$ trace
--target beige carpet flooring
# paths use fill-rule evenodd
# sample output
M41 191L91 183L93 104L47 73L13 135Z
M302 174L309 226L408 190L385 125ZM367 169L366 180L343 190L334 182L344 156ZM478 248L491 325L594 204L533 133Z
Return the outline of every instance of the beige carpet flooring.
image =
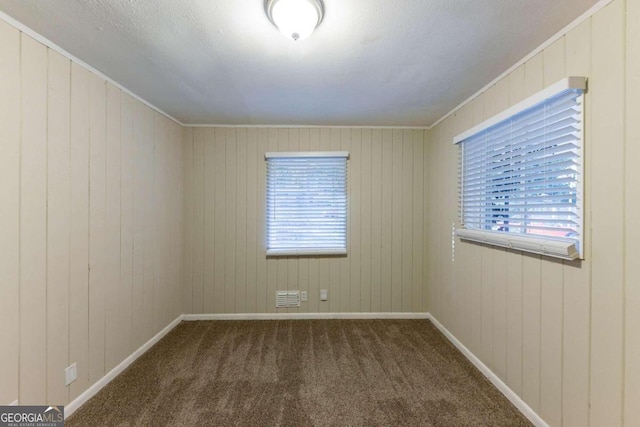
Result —
M66 421L67 426L137 425L146 426L402 426L530 426L529 422L448 341L428 320L276 320L270 321L209 321L183 322L78 410Z

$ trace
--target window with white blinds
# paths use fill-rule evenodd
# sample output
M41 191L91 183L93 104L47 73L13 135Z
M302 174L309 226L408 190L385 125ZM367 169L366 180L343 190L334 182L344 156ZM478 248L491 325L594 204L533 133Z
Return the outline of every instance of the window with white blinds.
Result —
M460 146L460 208L462 229L456 234L463 238L568 259L577 259L581 253L583 229L583 93L586 83L584 79L568 78L526 101L514 110L509 110L507 117L503 114L457 139Z
M347 254L347 152L274 152L265 154L267 164L266 225L267 255L308 255Z

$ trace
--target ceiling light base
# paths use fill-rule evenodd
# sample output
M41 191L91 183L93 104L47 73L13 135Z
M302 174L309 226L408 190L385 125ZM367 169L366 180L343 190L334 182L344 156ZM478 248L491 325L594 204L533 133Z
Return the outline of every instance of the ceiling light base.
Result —
M269 19L282 33L286 37L295 41L301 40L308 37L322 21L324 16L324 6L322 0L265 0L264 5L266 13Z

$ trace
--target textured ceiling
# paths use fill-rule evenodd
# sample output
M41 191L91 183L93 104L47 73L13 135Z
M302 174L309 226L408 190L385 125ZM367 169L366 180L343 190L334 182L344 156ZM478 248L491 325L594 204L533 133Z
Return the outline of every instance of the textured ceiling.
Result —
M1 0L0 9L184 123L218 124L428 126L516 62L594 4L593 0L325 0L325 18L312 37L297 43L287 40L271 25L264 12L261 0Z

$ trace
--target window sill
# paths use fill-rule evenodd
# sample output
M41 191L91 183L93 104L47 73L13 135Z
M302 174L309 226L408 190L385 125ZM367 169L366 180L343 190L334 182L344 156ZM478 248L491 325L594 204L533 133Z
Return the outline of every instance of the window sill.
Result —
M533 237L496 232L465 229L457 229L454 234L462 240L471 241L523 251L566 260L573 260L581 258L574 241L547 239L543 237Z
M285 250L283 249L277 250L273 249L269 249L265 252L268 257L286 256L343 256L347 254L346 249L307 249L301 250L289 249Z

